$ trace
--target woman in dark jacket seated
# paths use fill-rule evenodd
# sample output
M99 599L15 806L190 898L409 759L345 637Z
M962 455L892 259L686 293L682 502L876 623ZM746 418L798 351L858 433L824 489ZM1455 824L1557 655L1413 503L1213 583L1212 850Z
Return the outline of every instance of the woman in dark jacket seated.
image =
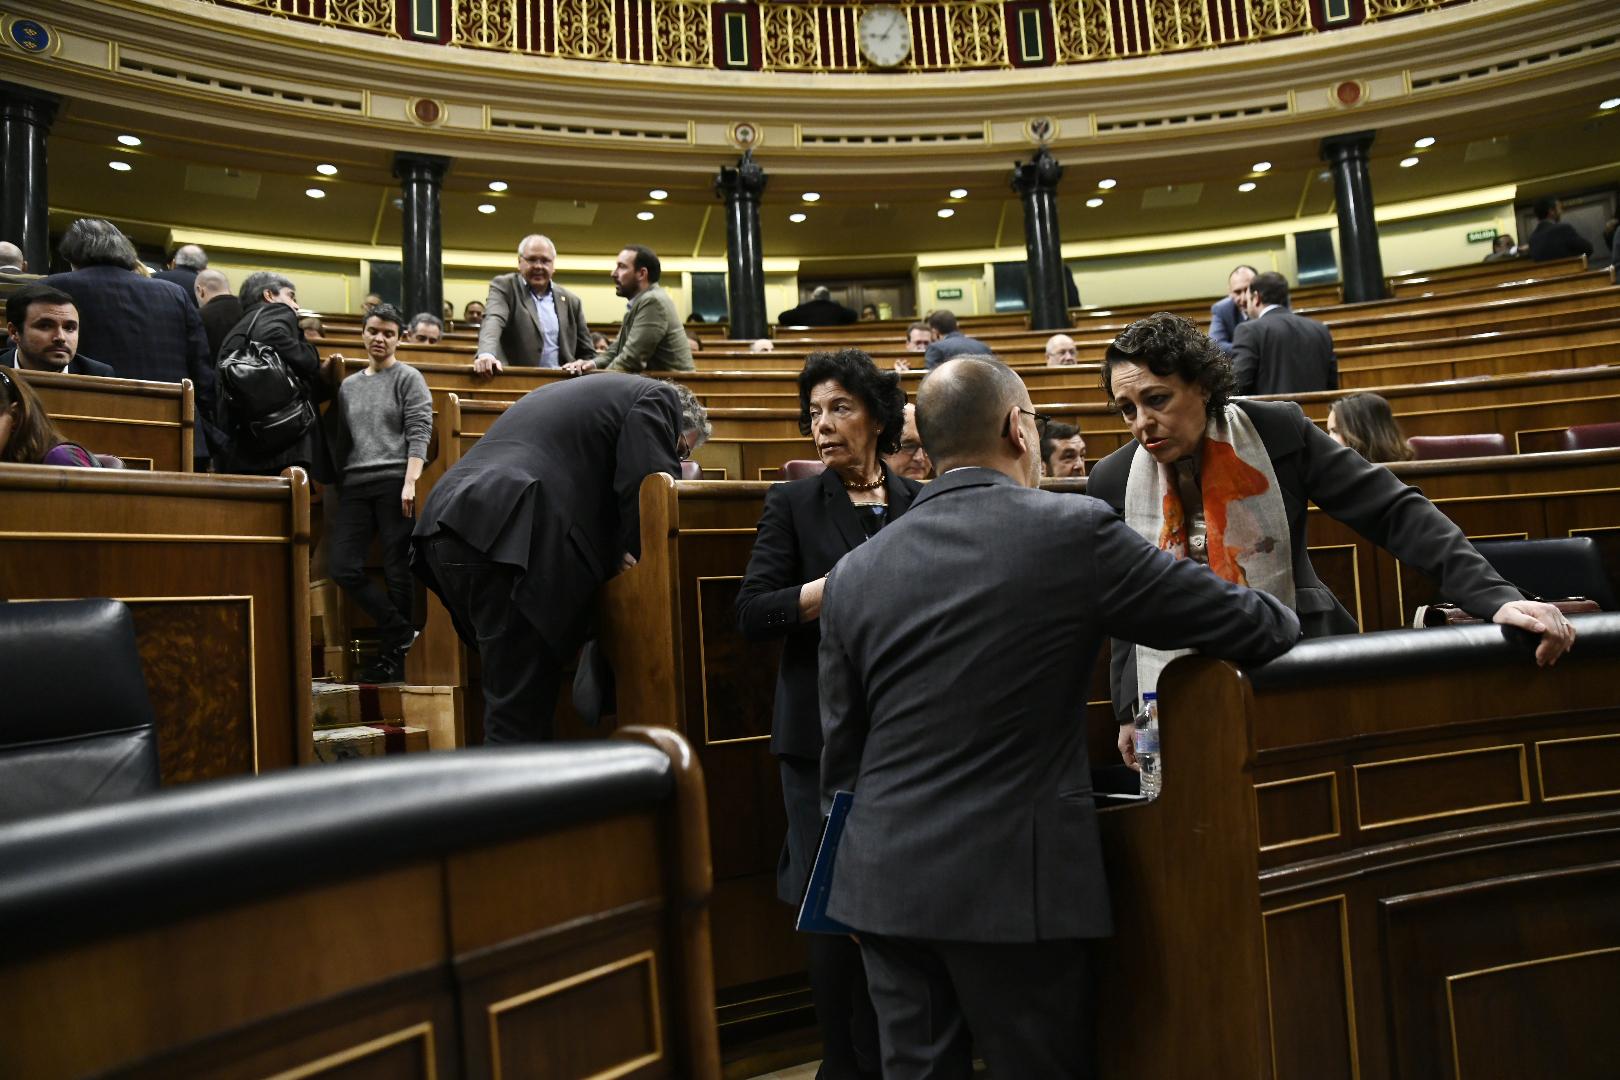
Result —
M1102 368L1102 388L1128 424L1134 441L1104 458L1092 472L1087 492L1109 503L1145 538L1179 557L1195 558L1225 579L1270 592L1297 610L1305 638L1358 632L1357 623L1317 577L1307 555L1306 512L1310 502L1438 582L1442 595L1477 617L1542 634L1537 663L1550 664L1573 642L1574 629L1556 607L1526 600L1478 554L1461 531L1418 491L1325 434L1291 401L1229 400L1234 385L1230 362L1192 322L1161 312L1131 324L1108 346ZM1113 700L1126 762L1135 763L1129 742L1141 693L1153 690L1169 654L1116 641L1113 650Z
M751 640L785 638L775 696L771 751L778 756L789 828L777 873L779 899L798 908L821 834L819 763L822 746L817 685L818 619L824 578L838 560L908 508L921 485L889 472L879 454L896 453L904 421L904 395L896 375L879 371L865 352L850 349L810 354L798 379L801 433L812 436L826 469L821 475L774 486L769 490L736 608L740 632ZM878 1076L880 1066L875 1020L857 945L843 937L811 934L807 942L813 999L824 1044L819 1078Z
M289 466L301 466L316 482L333 483L334 475L324 434L314 407L332 398L342 370L335 365L323 365L316 348L306 340L299 323L295 285L282 275L262 270L247 277L239 293L244 315L221 343L220 358L253 343L262 343L273 349L299 384L315 419L288 445L266 445L256 433L252 422L261 418L239 415L232 407L222 383L219 395L222 427L232 442L219 464L220 471L273 477Z

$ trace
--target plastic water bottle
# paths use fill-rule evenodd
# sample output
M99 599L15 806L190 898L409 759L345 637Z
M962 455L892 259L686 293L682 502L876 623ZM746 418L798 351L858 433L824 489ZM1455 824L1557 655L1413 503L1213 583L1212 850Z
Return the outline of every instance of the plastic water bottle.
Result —
M1138 718L1134 736L1134 748L1140 767L1140 793L1151 800L1159 796L1162 785L1162 776L1159 749L1160 734L1156 693L1151 692L1143 694L1143 708Z

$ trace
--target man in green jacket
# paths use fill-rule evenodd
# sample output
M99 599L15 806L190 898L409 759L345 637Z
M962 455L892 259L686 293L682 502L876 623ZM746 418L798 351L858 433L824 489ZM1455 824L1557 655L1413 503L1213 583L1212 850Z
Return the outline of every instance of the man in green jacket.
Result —
M691 351L683 325L672 298L658 283L661 273L661 264L656 254L643 245L625 247L619 254L613 275L618 295L630 301L618 338L610 347L592 359L580 359L564 365L566 372L577 375L601 369L632 373L665 370L692 371L694 367Z

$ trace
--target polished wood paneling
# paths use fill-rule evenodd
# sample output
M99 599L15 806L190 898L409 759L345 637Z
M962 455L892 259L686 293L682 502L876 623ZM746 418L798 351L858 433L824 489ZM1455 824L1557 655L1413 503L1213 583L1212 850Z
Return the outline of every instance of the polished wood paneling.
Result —
M1620 1000L1620 945L1561 956L1553 956L1448 976L1447 985L1454 1075L1462 1080L1503 1076L1543 1076L1597 1080L1613 1076L1613 1065L1620 1060L1620 1036L1614 1032L1614 1003ZM1571 994L1572 985L1582 990Z
M195 399L191 380L168 383L9 369L27 379L64 437L98 454L111 454L125 460L127 467L151 470L192 472L195 446Z
M309 520L307 479L296 468L280 478L219 477L0 464L0 597L13 600L106 597L135 601L138 635L160 730L179 741L162 756L165 783L288 766L312 757L309 685L310 658L308 604Z
M329 860L330 876L311 875L260 899L167 917L162 906L131 930L89 924L57 941L0 951L0 1075L49 1078L88 1075L153 1078L458 1077L673 1077L718 1080L720 1074L708 922L711 878L701 769L688 746L668 729L626 728L618 736L651 744L671 756L676 778L670 797L632 811L604 806L600 818L579 805L565 823L537 810L532 821L496 825L511 840L489 845L473 830L462 849L355 875Z
M1334 1077L1349 1080L1359 1075L1345 900L1341 895L1264 912L1264 937L1267 965L1267 1000L1272 1022L1272 1048L1274 1075L1278 1080L1329 1080Z

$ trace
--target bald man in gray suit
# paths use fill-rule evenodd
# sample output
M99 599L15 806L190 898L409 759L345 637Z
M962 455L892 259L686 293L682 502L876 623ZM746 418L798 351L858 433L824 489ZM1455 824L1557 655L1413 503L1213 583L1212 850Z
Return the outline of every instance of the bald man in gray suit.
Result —
M1109 633L1163 649L1195 648L1232 661L1261 662L1287 650L1300 633L1295 614L1271 596L1222 581L1196 562L1176 559L1145 541L1098 499L1039 491L1040 439L1028 392L1013 370L991 359L950 360L924 380L917 404L918 430L941 475L917 496L910 510L837 564L824 586L819 659L824 807L838 789L853 791L826 911L857 931L878 1016L885 1080L969 1077L972 1038L997 1078L1093 1076L1087 940L1111 934L1111 916L1092 795L1084 716L1087 686L1101 642Z

